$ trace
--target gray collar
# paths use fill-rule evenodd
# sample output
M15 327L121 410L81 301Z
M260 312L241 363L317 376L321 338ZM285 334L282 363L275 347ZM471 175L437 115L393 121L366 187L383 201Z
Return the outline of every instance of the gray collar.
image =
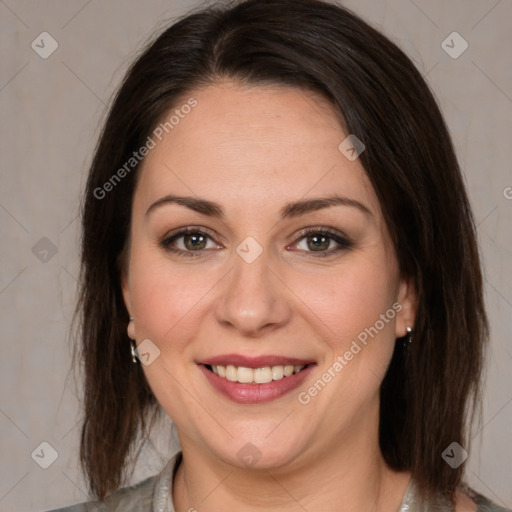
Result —
M174 478L174 473L181 460L181 452L178 452L170 459L158 476L156 481L153 493L153 505L152 512L175 512L172 500L172 485Z
M181 452L178 452L170 459L164 468L157 477L153 493L153 505L152 512L175 512L172 497L172 487L175 471L181 461ZM411 479L406 490L400 506L397 512L421 512L425 510L431 511L438 510L437 507L431 509L432 503L425 509L422 505L417 502L417 490L414 481ZM441 508L439 510L449 510L451 509Z

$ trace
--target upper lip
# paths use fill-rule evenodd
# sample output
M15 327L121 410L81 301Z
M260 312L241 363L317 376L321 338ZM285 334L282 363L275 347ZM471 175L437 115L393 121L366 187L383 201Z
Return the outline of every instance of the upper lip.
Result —
M211 357L198 362L198 364L209 365L211 366L218 365L224 366L231 365L238 367L254 368L252 369L282 365L305 365L313 363L315 362L313 360L309 360L291 357L276 355L246 356L238 354L225 354Z

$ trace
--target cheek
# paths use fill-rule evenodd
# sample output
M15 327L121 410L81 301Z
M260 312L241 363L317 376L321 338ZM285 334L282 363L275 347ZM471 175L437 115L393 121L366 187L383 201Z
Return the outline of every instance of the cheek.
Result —
M188 415L197 416L189 425L194 425L204 420L192 396L198 395L192 390L193 386L190 382L189 366L182 363L193 359L191 355L195 345L189 342L195 336L203 318L202 309L206 303L205 298L216 282L215 273L203 272L196 270L183 271L175 265L171 265L167 259L158 255L153 251L141 249L133 252L130 267L130 283L133 307L136 317L136 331L137 343L149 338L159 349L160 354L151 365L143 366L143 371L150 386L158 401L173 419L179 420Z
M357 411L365 410L364 404L371 404L378 395L381 382L385 375L395 347L395 318L401 307L396 301L398 273L393 266L366 264L357 265L355 263L328 276L307 280L308 285L303 289L309 311L308 317L320 335L325 356L320 365L319 379L326 383L326 392L318 393L316 387L301 390L310 398L321 394L315 402L317 408L329 407L328 417L332 414L334 425L340 425L351 416L353 422ZM318 415L317 409L311 409Z
M215 273L196 270L183 271L163 259L148 257L142 253L134 256L130 270L130 281L134 310L137 317L137 339L147 337L159 344L172 340L172 346L179 344L179 339L186 339L188 329L195 310L201 307L201 302L216 283Z
M398 283L397 273L393 266L385 265L379 266L363 261L356 262L354 257L354 263L341 266L336 271L302 280L301 289L301 297L308 308L318 316L317 324L320 320L330 332L329 338L345 342L376 323L382 314L386 314L396 300ZM385 323L385 328L379 323L380 330L394 332L391 321ZM393 319L396 311L392 311L385 320Z
M321 338L325 356L321 365L324 372L330 370L338 376L336 383L325 396L333 394L354 405L367 401L377 392L391 359L395 344L395 318L401 306L396 303L399 278L399 272L394 260L379 252L372 258L356 254L350 260L329 275L319 274L314 278L302 279L303 286L301 295L307 307L309 322L314 325ZM334 361L338 361L338 366L333 368Z

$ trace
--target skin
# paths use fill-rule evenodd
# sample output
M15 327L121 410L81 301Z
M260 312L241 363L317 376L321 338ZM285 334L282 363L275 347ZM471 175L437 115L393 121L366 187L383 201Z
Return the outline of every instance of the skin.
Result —
M147 338L159 348L161 354L144 371L156 398L177 426L183 455L174 483L173 498L177 512L195 508L200 511L237 510L250 511L359 510L397 511L411 475L392 471L384 462L378 444L379 387L391 357L396 338L405 335L407 326L413 326L417 299L411 280L402 278L376 195L358 159L350 162L337 148L347 135L326 100L300 90L272 87L244 87L232 82L221 82L191 93L198 105L152 149L143 164L132 206L131 238L126 270L122 277L124 301L133 320L128 327L129 336L139 344ZM316 361L316 366L301 387L269 403L240 405L219 394L204 377L196 362L212 356L231 353L250 355L276 354ZM307 406L298 402L298 393L308 389L365 328L370 327L397 301L402 308ZM333 206L292 218L279 220L280 209L288 202L328 196L334 193L361 202L369 213L352 206ZM199 213L181 205L169 203L147 210L155 202L168 194L215 200L225 212L222 220ZM354 245L342 248L332 239L322 257L299 231L307 227L328 228L344 234ZM178 229L193 226L209 235L203 250L191 250L190 237L177 238L170 247L195 253L189 257L171 252L160 244ZM248 235L256 239L262 250L260 257L248 264L235 250ZM236 453L249 442L256 446L262 458L252 467L245 466Z

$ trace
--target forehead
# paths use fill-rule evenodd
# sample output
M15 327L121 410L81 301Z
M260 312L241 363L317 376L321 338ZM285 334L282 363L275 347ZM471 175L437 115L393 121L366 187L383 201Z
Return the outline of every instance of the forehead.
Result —
M168 124L160 139L153 137L156 144L144 160L136 200L146 204L167 193L178 193L203 197L230 204L233 209L240 211L244 207L279 208L283 203L305 197L339 193L365 203L374 211L378 211L378 202L365 172L358 159L350 161L339 151L339 145L347 136L332 106L323 97L297 89L265 86L244 87L233 82L225 82L192 91L163 118L164 122L174 114L172 125ZM197 103L193 108L182 108L191 98Z

